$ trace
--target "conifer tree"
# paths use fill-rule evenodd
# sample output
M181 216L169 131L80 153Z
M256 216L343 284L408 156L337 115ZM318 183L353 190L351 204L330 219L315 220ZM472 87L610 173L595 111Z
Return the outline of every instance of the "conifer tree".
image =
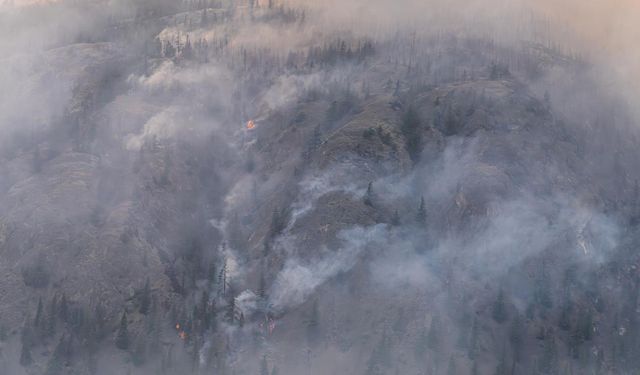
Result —
M500 324L504 323L507 319L507 312L504 299L504 294L503 290L500 290L496 300L493 305L492 312L492 316L495 321Z
M416 219L417 223L422 225L425 224L427 220L427 216L426 205L424 197L422 197L420 203L417 214L416 215Z
M33 321L33 326L37 328L36 329L40 328L42 323L42 297L41 297L39 298L38 299L38 307L36 310L36 316L34 320Z
M456 375L456 365L453 356L451 356L450 359L448 366L447 375Z
M150 282L149 278L147 278L143 289L140 293L139 304L140 302L139 309L140 313L144 314L145 316L149 311L149 309L151 301L151 293Z
M21 337L21 345L20 364L26 367L33 363L31 351L33 344L33 333L30 326L26 325L22 330Z
M116 337L115 343L117 348L123 350L127 350L129 347L129 337L128 328L127 315L125 310L122 316L120 322L119 328L117 332Z
M57 345L52 354L52 355L47 364L45 375L61 375L65 373L64 369L68 364L70 360L71 356L71 339L63 335Z
M63 294L59 307L59 315L62 322L67 323L69 318L69 308L66 296L67 295Z
M373 207L374 203L373 183L374 182L369 182L366 193L365 192L364 201L365 205L372 207Z
M313 303L310 314L309 315L306 324L307 339L310 344L314 343L317 341L319 334L320 317L318 301L316 298Z
M394 226L400 226L401 222L400 216L398 210L395 210L393 215L391 219L391 225Z
M146 339L144 334L140 334L137 338L135 343L135 347L132 354L132 361L135 366L141 366L145 364L147 360L147 346Z

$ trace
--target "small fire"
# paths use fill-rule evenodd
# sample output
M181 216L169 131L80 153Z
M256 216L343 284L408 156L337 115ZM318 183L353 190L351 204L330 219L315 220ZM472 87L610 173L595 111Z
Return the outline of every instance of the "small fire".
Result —
M250 130L255 129L256 125L254 121L253 120L249 120L247 124L247 129Z
M181 326L178 322L175 327L178 332L178 335L183 341L186 340L187 336L187 334L183 329L182 331Z
M259 325L260 329L264 331L266 333L264 334L272 335L276 327L276 324L273 318L266 316L265 317L265 321L260 323Z

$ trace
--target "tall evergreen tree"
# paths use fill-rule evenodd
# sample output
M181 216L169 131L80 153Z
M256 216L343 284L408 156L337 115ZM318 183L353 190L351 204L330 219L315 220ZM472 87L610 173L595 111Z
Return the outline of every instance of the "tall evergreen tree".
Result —
M401 222L399 211L396 209L391 219L391 225L396 226L400 226Z
M538 364L538 370L540 374L547 375L555 375L557 372L557 349L555 341L552 337L544 341L545 342L543 350L542 355Z
M441 323L439 318L435 315L431 322L428 336L427 338L428 342L428 346L432 351L436 352L440 349L441 343L441 336L440 327Z
M453 356L451 356L449 362L447 371L447 375L455 375L457 374L456 369L456 365Z
M235 291L230 287L228 291L226 318L231 324L235 323L236 319L236 300Z
M427 215L426 204L424 197L422 197L418 209L416 216L416 219L417 223L422 225L426 223L427 219Z
M514 361L519 362L522 354L524 341L524 326L520 314L516 314L511 324L509 335L509 339L513 352Z
M31 365L33 361L31 352L34 340L32 330L30 326L26 325L22 328L21 337L21 343L20 364L25 367Z
M58 343L51 356L47 364L45 375L61 375L65 373L64 370L67 366L70 360L71 354L71 339L63 335Z
M496 300L493 305L492 312L492 316L495 321L500 324L504 323L507 319L507 312L505 303L504 298L504 293L501 288L498 295Z
M59 306L59 316L61 321L65 323L67 323L69 318L69 308L67 299L65 294L63 294Z
M43 325L43 307L42 298L40 297L38 301L38 303L36 313L34 320L34 327L40 331Z
M320 332L320 317L318 301L316 298L313 303L310 314L309 315L306 324L307 339L310 344L314 343L318 340Z
M506 348L503 348L500 360L497 365L495 372L495 375L508 375L507 361L506 354Z
M404 136L405 140L406 149L412 161L415 163L419 162L423 144L420 118L416 110L412 108L409 108L402 119L402 123L401 130Z
M364 203L368 206L373 207L374 203L374 201L373 182L369 182L364 198Z
M129 335L128 328L127 315L125 311L121 318L119 327L117 332L116 337L115 343L117 348L123 350L127 350L129 347Z
M426 329L422 329L422 330L416 342L414 353L417 361L422 363L425 359L429 345L428 335Z
M136 340L134 349L132 355L132 361L135 366L141 366L145 364L147 360L147 347L146 338L144 334L139 334Z
M147 315L151 302L151 294L150 281L147 277L144 287L140 293L139 302L139 310L141 314Z

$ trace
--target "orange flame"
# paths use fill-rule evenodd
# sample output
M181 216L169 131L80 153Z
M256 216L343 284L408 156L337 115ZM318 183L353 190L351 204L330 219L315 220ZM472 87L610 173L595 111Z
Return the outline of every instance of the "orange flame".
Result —
M249 120L247 124L247 129L250 130L255 129L256 125L254 121L253 120Z
M187 334L183 329L182 331L180 323L176 323L175 327L178 332L178 336L183 340L186 340L187 336Z

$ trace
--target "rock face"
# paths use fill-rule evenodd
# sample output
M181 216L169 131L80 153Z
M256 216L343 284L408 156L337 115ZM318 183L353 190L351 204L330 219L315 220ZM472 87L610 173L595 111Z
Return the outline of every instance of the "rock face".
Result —
M174 5L140 10L137 15L105 31L104 42L73 44L10 60L15 70L0 67L0 78L19 87L18 96L33 100L33 112L5 94L0 94L0 125L11 135L0 139L0 195L0 328L9 327L6 362L31 374L82 373L253 373L277 366L283 374L391 373L489 373L508 364L518 373L537 366L544 375L563 368L615 370L614 358L628 358L616 365L633 367L633 345L640 331L635 320L637 272L636 236L639 203L636 134L622 108L595 93L576 103L552 93L580 89L589 78L581 62L539 46L497 47L487 42L438 36L417 43L406 35L399 40L313 40L299 50L292 45L288 60L256 47L245 27L305 28L303 13L283 8L190 8L171 16ZM578 83L548 81L548 72L559 69L575 76ZM19 365L20 343L34 346L33 362ZM417 48L424 59L403 55L397 43ZM136 31L134 40L122 40L122 30Z

